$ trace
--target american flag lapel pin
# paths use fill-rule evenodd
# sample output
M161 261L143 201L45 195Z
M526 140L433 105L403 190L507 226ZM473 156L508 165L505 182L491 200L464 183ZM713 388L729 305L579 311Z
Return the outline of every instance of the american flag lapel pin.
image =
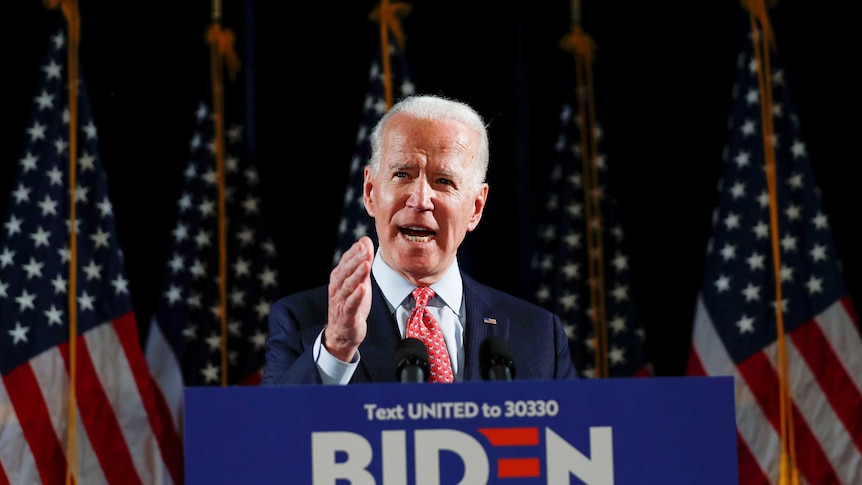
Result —
M496 319L494 318L487 317L483 317L483 323L491 325L496 325L497 323Z

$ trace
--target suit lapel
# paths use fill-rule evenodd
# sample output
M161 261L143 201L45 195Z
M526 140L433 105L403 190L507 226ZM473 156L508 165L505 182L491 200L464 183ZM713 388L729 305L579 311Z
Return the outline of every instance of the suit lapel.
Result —
M490 335L496 335L504 338L508 338L509 328L509 321L506 315L496 313L493 296L480 285L462 273L465 291L466 324L465 333L465 358L464 381L478 381L482 380L479 358L479 349L483 341Z
M367 333L366 338L360 346L361 361L360 365L365 371L371 382L390 382L396 380L396 363L394 359L395 350L401 339L397 324L393 316L390 312L384 296L377 283L372 276L372 304L367 323Z

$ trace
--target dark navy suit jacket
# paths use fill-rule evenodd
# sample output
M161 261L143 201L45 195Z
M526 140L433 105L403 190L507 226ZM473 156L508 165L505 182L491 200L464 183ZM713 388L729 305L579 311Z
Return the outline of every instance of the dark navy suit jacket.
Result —
M489 335L496 335L507 340L511 349L515 366L515 379L568 379L577 377L570 355L568 340L559 317L539 306L479 283L462 272L466 313L464 342L465 360L463 375L464 381L480 381L479 346ZM313 359L313 343L327 322L328 289L326 285L283 297L270 307L268 347L261 385L298 384L323 383ZM382 291L372 276L372 304L367 323L366 339L359 346L361 361L349 383L372 382L397 382L395 350L402 338L395 318L389 311Z

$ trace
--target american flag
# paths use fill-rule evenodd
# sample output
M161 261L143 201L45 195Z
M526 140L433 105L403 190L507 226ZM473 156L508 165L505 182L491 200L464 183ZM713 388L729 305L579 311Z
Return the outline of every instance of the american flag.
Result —
M374 221L365 210L363 202L363 170L370 158L371 152L369 136L374 126L387 110L384 85L385 77L381 49L377 49L377 55L371 64L369 72L369 84L364 103L361 122L357 133L355 153L351 161L348 184L345 191L343 211L338 228L338 237L332 263L336 265L341 256L356 240L365 235L370 236L376 248L378 242L374 226ZM391 80L393 103L397 100L415 93L403 48L394 37L390 34L389 51L391 66Z
M151 320L146 345L146 357L165 404L171 411L175 430L181 434L183 427L183 387L188 386L222 386L222 332L220 284L220 256L226 250L227 280L227 341L226 345L227 385L258 385L264 363L269 306L281 293L278 277L275 245L268 231L262 214L260 176L243 136L243 125L229 121L240 119L242 103L240 83L225 83L225 126L224 187L226 214L226 247L221 247L219 235L219 195L215 141L216 129L209 76L202 98L194 115L195 129L191 137L189 157L183 173L184 179L176 207L176 218L156 310Z
M76 177L74 189L76 246L71 244L70 127L73 113L68 101L67 64L68 33L61 18L41 66L40 82L35 94L24 147L0 240L0 483L25 484L63 484L68 470L77 483L175 483L181 472L181 464L170 459L170 436L163 436L154 390L140 344L103 163L99 153L98 138L83 79L78 75ZM71 390L74 394L74 424L69 421ZM73 322L77 329L74 347L69 338ZM77 295L74 307L69 305L69 290ZM73 284L68 273L73 262L76 276ZM163 460L160 446L165 446L167 461ZM68 449L77 450L68 462Z
M760 44L761 32L753 32L738 58L732 110L717 207L713 214L713 232L707 248L704 276L697 302L687 373L691 375L732 375L735 380L740 485L785 483L779 464L783 442L795 443L795 462L803 484L862 484L862 342L855 312L843 280L842 269L801 130L780 63L774 51L769 52L769 64L758 60L753 45ZM768 190L761 105L770 98L760 90L758 80L761 75L772 88L771 111L774 139L777 228L770 224L771 197ZM792 434L781 432L779 341L776 308L780 307L786 344L789 392L792 398ZM773 237L779 250L781 301L777 304L776 276ZM793 453L784 454L793 463Z
M536 249L532 262L536 284L533 296L535 302L560 316L569 338L573 362L581 377L598 377L595 364L596 357L594 320L591 316L596 308L591 302L586 230L588 222L585 205L581 124L584 117L578 116L576 89L570 89L560 112L560 128L555 148L555 154L546 191L547 199L539 219ZM602 150L602 129L597 122L594 130L596 139L597 187L600 193L601 240L603 244L599 249L604 278L604 294L607 335L607 357L605 365L608 377L628 377L653 375L652 367L644 353L645 333L637 320L629 279L629 259L623 248L623 231L615 215L615 200L609 186L606 156Z

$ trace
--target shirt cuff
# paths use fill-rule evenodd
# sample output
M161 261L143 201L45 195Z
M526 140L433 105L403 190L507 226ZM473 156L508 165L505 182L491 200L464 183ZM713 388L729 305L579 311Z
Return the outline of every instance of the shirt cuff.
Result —
M330 354L323 344L323 331L321 331L314 342L313 353L316 366L324 384L331 385L343 385L348 383L356 369L360 360L360 355L358 350L350 363L344 362Z

